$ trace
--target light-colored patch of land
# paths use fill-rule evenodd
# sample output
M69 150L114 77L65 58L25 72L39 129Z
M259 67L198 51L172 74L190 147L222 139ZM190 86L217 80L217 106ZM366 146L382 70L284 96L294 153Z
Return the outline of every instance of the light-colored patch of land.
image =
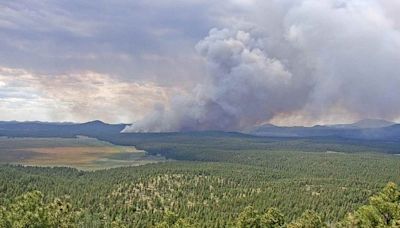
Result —
M344 154L346 153L334 151L326 151L326 153L331 154Z
M157 162L166 161L161 157L151 156L147 155L145 151L139 150L132 146L118 146L92 138L82 137L76 138L0 138L0 163L8 163L35 166L64 166L87 170L110 168L122 166L134 166Z
M30 151L38 154L32 159L27 159L24 163L43 164L74 164L76 165L88 163L96 160L100 157L103 157L115 153L127 153L125 152L134 153L138 151L133 147L128 148L124 147L100 146L74 146L68 147L62 146L64 147L36 148L29 148L19 149L17 150Z

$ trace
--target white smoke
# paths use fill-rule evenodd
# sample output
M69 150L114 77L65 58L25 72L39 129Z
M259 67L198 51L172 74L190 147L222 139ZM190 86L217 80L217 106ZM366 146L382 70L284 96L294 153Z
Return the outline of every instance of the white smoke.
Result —
M254 17L249 16L246 23L239 22L235 25L222 29L212 29L207 37L196 45L196 50L207 61L208 73L206 83L198 85L191 93L173 97L170 104L158 106L153 114L126 129L126 131L176 131L199 130L238 130L267 121L283 113L292 113L299 112L306 113L314 118L318 118L334 107L339 107L347 112L360 117L393 119L399 117L400 111L400 43L399 19L393 13L393 7L400 7L400 4L389 4L395 0L355 0L327 0L277 1L271 0L259 4L255 3Z

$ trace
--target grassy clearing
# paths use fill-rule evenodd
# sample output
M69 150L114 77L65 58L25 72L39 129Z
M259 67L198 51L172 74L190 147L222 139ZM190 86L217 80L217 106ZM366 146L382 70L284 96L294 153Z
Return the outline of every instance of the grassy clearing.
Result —
M0 138L0 159L1 163L6 163L19 164L33 166L64 166L87 170L93 170L107 168L111 168L123 166L134 166L163 161L163 157L149 156L145 151L136 149L134 146L119 146L92 138L82 137L76 138Z

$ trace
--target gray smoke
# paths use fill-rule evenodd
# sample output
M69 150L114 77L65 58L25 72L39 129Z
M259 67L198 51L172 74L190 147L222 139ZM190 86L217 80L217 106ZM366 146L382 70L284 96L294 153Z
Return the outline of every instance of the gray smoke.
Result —
M275 1L271 0L257 4L249 11L255 15L247 17L245 22L237 21L231 26L221 29L212 29L207 37L196 45L196 50L206 60L208 71L207 80L188 93L174 96L169 104L158 105L152 114L131 126L125 131L177 131L200 130L239 130L265 122L279 115L299 112L317 119L328 112L337 109L344 110L349 114L362 118L379 118L394 119L400 117L400 33L399 26L400 18L394 13L393 8L400 9L397 0L341 0L329 0Z

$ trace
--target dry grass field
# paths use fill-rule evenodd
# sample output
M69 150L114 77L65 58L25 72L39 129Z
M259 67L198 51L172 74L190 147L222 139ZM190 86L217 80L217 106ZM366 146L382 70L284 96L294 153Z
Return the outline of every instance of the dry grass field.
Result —
M87 170L110 168L122 166L133 166L163 161L161 157L148 156L145 151L139 150L132 146L118 146L91 138L84 137L72 138L6 138L0 138L0 163L8 163L35 166L64 166Z

